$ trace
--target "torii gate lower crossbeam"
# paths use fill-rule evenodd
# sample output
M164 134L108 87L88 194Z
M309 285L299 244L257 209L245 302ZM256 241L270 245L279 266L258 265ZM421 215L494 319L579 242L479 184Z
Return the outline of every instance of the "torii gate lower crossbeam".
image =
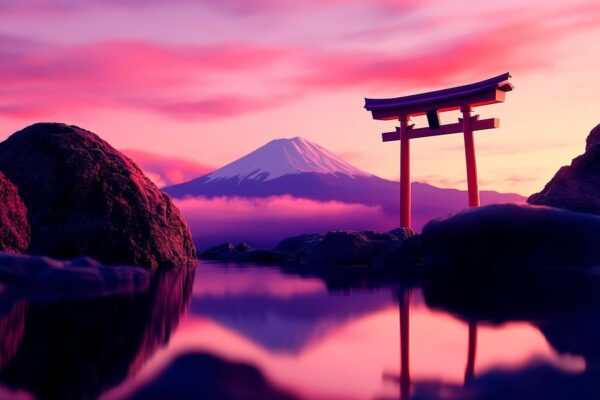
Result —
M366 99L365 108L372 112L373 118L383 120L398 119L400 124L395 132L387 132L382 134L383 142L400 140L400 226L410 228L411 224L410 143L412 139L456 133L463 133L464 138L468 191L469 207L476 207L480 205L474 139L474 131L499 128L499 120L495 118L480 120L478 116L471 116L474 107L504 102L506 92L513 90L513 86L507 81L511 76L507 73L490 79L469 85L409 96L387 99ZM463 113L457 124L440 125L439 112L459 110ZM410 123L411 116L423 115L427 115L429 127L415 129Z

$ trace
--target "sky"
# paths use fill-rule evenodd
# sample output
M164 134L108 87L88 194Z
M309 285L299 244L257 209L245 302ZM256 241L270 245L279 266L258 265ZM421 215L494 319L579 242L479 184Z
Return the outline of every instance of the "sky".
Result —
M515 88L504 103L477 109L478 115L501 118L500 129L476 133L480 188L526 194L539 191L557 169L582 152L586 135L600 120L600 3L594 0L487 0L303 0L0 0L0 140L33 122L54 121L77 125L97 133L115 147L143 157L155 156L201 170L221 166L276 138L300 136L322 145L358 167L385 178L399 179L399 143L382 143L380 133L394 129L394 121L376 121L363 109L365 97L394 97L474 82L509 71ZM412 179L444 187L466 188L466 179L463 143L461 134L415 140L412 146ZM445 115L441 121L452 122L457 114ZM174 171L179 180L185 173Z

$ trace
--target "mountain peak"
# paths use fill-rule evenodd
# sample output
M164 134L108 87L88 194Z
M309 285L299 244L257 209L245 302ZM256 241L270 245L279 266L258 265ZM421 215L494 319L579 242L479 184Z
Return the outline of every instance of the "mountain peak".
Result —
M272 140L263 146L243 157L207 175L208 180L226 179L236 177L241 180L248 179L266 181L274 179L287 174L307 173L342 174L352 176L372 176L349 164L326 149L301 137L297 136L292 138L284 138Z

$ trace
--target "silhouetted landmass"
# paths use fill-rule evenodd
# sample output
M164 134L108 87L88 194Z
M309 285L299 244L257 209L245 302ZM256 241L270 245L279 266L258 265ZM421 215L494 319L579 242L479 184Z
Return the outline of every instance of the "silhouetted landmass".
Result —
M25 251L29 244L29 226L27 222L27 211L23 202L19 195L16 187L0 172L0 251L13 252L19 253Z
M195 264L195 250L188 227L168 196L159 190L132 161L93 133L74 126L56 123L38 123L13 134L0 145L0 169L16 186L27 208L27 217L31 230L31 240L26 252L66 259L89 255L105 264L139 265L154 269L161 267L175 267Z
M587 213L600 214L600 124L591 131L586 140L585 153L572 160L571 165L561 167L555 175L546 185L542 191L529 197L528 202L532 204L549 206Z
M297 266L320 267L371 265L382 266L389 264L396 264L406 253L400 254L400 250L407 239L415 235L411 229L399 228L386 233L374 231L334 231L321 234L307 234L284 239L271 250L255 249L244 243L235 246L230 243L225 243L200 253L200 258L225 262L252 262L292 264ZM418 261L410 259L414 264Z
M573 212L554 208L525 205L507 204L488 206L466 210L449 218L433 221L426 225L421 236L428 263L439 268L451 268L454 273L463 272L476 273L494 268L523 271L529 269L590 267L600 264L600 217L593 215Z

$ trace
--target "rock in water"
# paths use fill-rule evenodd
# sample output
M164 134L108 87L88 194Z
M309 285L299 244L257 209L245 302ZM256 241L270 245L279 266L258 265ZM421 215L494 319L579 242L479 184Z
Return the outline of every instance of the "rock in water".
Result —
M15 253L20 253L25 251L29 244L29 226L27 220L27 211L25 205L20 197L16 186L12 183L0 172L0 251Z
M571 165L561 167L552 179L546 185L542 191L529 197L528 202L537 205L545 205L581 212L600 214L600 125L597 125L590 133L586 141L586 148L585 153L573 159Z
M38 123L15 133L0 145L0 170L16 185L28 211L28 218L31 229L31 241L28 249L29 253L68 259L80 256L91 256L105 264L135 264L153 269L189 265L196 262L195 250L189 229L171 200L151 182L132 161L93 133L77 127L56 123Z
M455 274L463 271L469 274L480 273L495 269L515 271L538 270L550 268L565 268L592 267L600 265L600 217L593 215L546 207L510 204L498 204L469 209L448 218L431 221L424 227L421 238L426 258L429 264Z

